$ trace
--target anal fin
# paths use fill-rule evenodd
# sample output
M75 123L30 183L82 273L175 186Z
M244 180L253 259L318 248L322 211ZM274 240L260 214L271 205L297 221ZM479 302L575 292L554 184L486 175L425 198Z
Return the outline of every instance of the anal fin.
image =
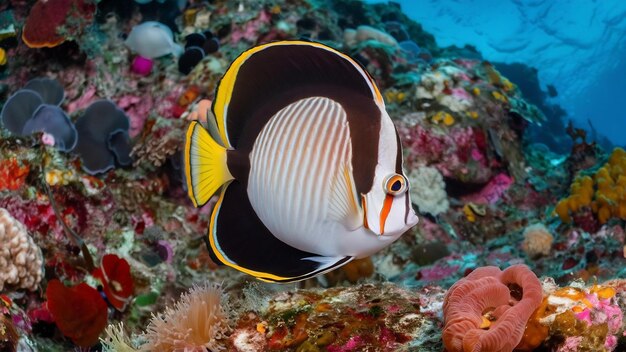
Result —
M257 216L249 201L245 187L240 181L234 181L223 188L218 201L211 216L208 236L211 255L221 263L268 282L291 282L304 280L334 269L348 263L353 257L326 257L296 249L277 239L265 226Z

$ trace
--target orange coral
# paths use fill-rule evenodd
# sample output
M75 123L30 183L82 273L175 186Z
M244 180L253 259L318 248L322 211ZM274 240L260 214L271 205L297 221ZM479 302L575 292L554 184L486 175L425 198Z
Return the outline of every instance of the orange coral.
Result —
M496 267L491 266L478 268L452 286L446 295L443 308L445 325L443 332L443 341L447 350L451 352L476 351L511 351L520 343L527 322L542 300L542 289L539 281L533 272L523 265L514 265L503 271Z
M611 300L616 296L616 290L612 287L605 285L596 285L585 289L570 287L561 288L545 296L541 304L528 321L524 335L516 350L531 351L538 347L549 335L565 337L570 336L578 336L582 338L579 345L580 349L585 351L606 350L604 344L609 334L615 333L621 325L621 317L611 316L616 314L622 315L617 306L611 307ZM594 324L591 318L595 313L585 318L585 312L593 310L602 310L601 316L606 317L606 321L601 321ZM613 326L613 331L607 330L607 326ZM615 309L613 313L610 308ZM602 300L601 304L598 300Z
M9 190L13 191L18 189L24 184L25 180L29 173L29 166L25 164L21 165L16 158L11 158L9 159L4 159L0 161L0 191L5 190Z
M585 209L591 209L600 224L605 224L610 218L618 218L626 220L626 152L621 148L615 148L606 164L596 171L593 176L587 176L577 177L570 187L570 196L559 201L555 208L555 213L560 217L563 222L570 223L572 220L572 215Z

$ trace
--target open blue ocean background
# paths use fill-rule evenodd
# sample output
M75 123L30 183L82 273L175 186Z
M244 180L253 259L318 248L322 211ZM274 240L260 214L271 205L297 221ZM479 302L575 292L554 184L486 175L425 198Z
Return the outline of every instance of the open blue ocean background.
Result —
M521 63L537 68L541 89L545 91L550 103L560 105L566 112L565 123L571 118L575 126L591 130L595 129L598 135L605 137L615 145L626 146L626 1L622 0L444 0L398 0L404 12L435 36L438 45L474 46L488 61L503 63ZM515 77L508 77L516 83Z

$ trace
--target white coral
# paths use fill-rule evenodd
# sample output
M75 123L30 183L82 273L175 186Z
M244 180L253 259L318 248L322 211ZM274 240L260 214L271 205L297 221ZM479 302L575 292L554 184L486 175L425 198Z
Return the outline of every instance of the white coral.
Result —
M43 272L43 257L40 249L29 235L24 225L13 217L6 209L0 208L0 291L4 290L7 286L11 288L22 289L35 290L42 278Z
M542 223L538 223L529 226L523 231L524 239L522 243L522 248L531 258L549 255L554 238L547 228Z
M422 166L413 170L407 175L410 182L410 194L412 202L417 205L420 211L436 215L447 211L449 207L449 203L442 174L435 168L426 166Z

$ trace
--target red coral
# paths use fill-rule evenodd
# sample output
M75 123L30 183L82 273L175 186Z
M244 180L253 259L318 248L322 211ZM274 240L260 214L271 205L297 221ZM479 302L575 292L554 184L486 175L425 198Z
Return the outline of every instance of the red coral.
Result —
M29 173L29 166L26 164L20 166L16 158L12 158L8 159L3 159L0 163L0 191L7 190L13 191L19 189L25 182L25 180Z
M451 352L474 351L512 351L519 343L522 337L528 320L533 312L541 303L543 294L541 285L535 274L523 265L514 265L503 271L496 267L491 266L478 268L464 278L455 283L446 294L443 307L445 324L442 337L447 350Z
M53 278L48 284L46 292L48 308L61 332L68 337L77 345L83 347L88 347L93 345L98 342L99 335L105 329L107 322L107 306L96 289L84 283L71 287L67 287L58 280Z
M96 9L95 5L92 1L86 0L39 0L32 8L27 18L22 31L22 38L26 45L32 48L51 47L57 46L64 42L66 38L59 29L70 35L75 35L81 32L85 25L92 20Z
M125 259L121 258L114 254L108 254L102 257L101 267L94 269L93 276L99 279L103 286L103 290L107 298L111 305L120 311L124 309L130 300L134 290L133 280L130 271L130 267L128 263Z

